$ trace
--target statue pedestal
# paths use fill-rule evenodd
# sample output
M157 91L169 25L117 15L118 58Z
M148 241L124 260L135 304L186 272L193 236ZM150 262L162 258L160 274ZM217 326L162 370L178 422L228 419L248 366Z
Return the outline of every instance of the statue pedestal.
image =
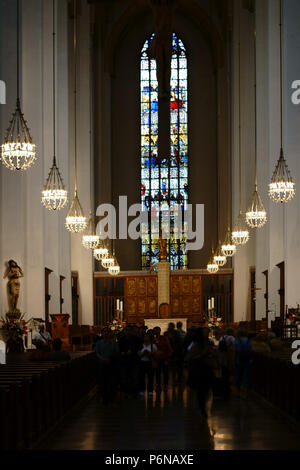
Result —
M158 309L161 304L170 304L170 263L166 261L162 261L157 264L158 279Z

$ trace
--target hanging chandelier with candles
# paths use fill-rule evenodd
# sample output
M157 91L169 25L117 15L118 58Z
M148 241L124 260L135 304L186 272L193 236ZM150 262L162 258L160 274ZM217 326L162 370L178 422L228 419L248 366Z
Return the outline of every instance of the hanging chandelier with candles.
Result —
M21 110L20 97L20 43L20 0L17 0L17 94L16 107L5 135L4 142L1 146L1 156L2 162L9 170L26 170L32 166L36 159L36 146L33 142L28 125Z
M241 32L239 30L239 203L240 207L239 214L235 223L232 233L232 242L236 245L246 245L249 240L249 232L245 221L245 217L242 210L242 172L241 149L241 145L242 141L241 136L241 44L240 40L241 36Z
M282 0L280 0L280 95L280 101L281 113L280 117L281 121L281 141L280 156L278 161L269 186L269 195L272 200L277 203L287 203L295 196L295 184L289 170L288 166L284 157L283 128L284 123L283 116L283 72L283 37L282 33L283 19L283 5Z
M107 258L103 259L101 263L103 268L108 269L113 266L115 261L111 254L109 253Z
M92 216L92 212L90 211L88 224L87 227L86 232L83 236L82 238L82 242L83 246L87 249L93 250L97 248L99 244L100 240L100 238L96 233L96 231L94 221Z
M109 274L113 276L117 276L120 272L120 267L116 257L115 250L115 239L113 242L113 254L114 264L108 268L108 270Z
M109 251L102 240L99 240L98 247L93 250L93 254L94 258L98 261L102 261L103 260L109 256Z
M75 134L75 188L74 197L71 203L66 219L65 225L68 230L73 233L79 233L84 231L87 227L87 221L85 217L78 197L77 182L77 19L76 0L74 0L74 66L74 112Z
M225 266L227 262L227 258L225 254L224 256L223 250L222 252L221 242L219 242L219 247L218 245L217 251L213 258L215 263L220 267L221 267Z
M234 245L232 239L232 235L230 227L228 227L228 229L224 242L221 247L222 253L227 257L233 257L236 253L236 245Z
M255 62L254 70L255 78L254 82L254 86L255 94L254 92L255 102L255 185L254 192L251 199L248 209L246 213L246 222L249 227L254 228L261 228L266 224L267 220L267 214L264 207L262 200L258 191L257 163L257 67L256 63L257 57L256 50L256 28L255 26L254 37L254 64ZM255 19L256 17L256 11L255 13Z
M56 60L55 55L55 39L56 35L55 28L55 0L53 0L53 138L54 142L53 143L54 153L52 166L50 169L46 182L42 191L42 197L41 201L45 208L49 210L59 210L63 208L67 203L68 197L68 193L66 189L58 167L57 168L55 152L56 154L56 88L55 84L56 78L56 69L55 64Z
M207 271L211 274L216 274L219 270L219 265L215 262L214 257L214 252L212 248L212 255L207 265Z

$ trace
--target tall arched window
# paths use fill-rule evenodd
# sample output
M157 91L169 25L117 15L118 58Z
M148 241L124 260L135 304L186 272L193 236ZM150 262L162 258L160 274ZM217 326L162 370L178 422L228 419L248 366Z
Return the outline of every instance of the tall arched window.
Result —
M158 85L156 73L156 61L148 58L148 50L154 35L146 41L142 49L141 60L141 199L143 210L149 211L148 224L142 225L142 263L143 269L149 269L151 261L154 266L159 260L158 238L160 230L168 229L170 223L171 236L168 245L168 259L173 270L182 270L187 268L187 254L185 246L187 227L183 217L182 233L178 234L174 228L174 222L177 210L184 211L188 202L188 118L187 95L187 61L185 48L181 40L173 33L173 51L171 67L171 80L170 87L171 91L170 110L170 137L171 145L169 158L158 159Z

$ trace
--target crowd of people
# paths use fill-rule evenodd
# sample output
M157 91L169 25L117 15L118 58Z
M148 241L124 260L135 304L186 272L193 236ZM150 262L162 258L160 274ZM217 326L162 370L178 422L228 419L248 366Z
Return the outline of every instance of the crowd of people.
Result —
M96 370L99 392L105 405L114 401L118 390L126 397L136 398L147 393L150 397L155 389L157 393L168 390L169 385L174 386L186 384L196 391L200 410L204 418L208 416L207 403L213 394L230 399L233 377L238 395L242 390L245 397L249 387L252 361L252 345L245 329L240 328L235 336L233 329L228 329L211 337L209 327L197 328L193 327L183 332L182 323L178 321L177 325L170 323L166 332L162 334L160 326L148 330L146 326L127 325L120 333L105 327L99 336L95 337L94 348L96 355Z

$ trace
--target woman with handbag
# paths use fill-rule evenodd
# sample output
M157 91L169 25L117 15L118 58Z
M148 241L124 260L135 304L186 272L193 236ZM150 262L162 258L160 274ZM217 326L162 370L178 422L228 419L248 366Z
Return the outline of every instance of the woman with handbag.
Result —
M149 334L145 334L143 340L143 345L140 351L138 351L138 355L140 358L140 395L144 395L146 388L149 396L153 394L153 386L154 372L155 360L154 356L157 351L157 347L154 343L153 345ZM146 385L146 376L147 378L147 388Z

